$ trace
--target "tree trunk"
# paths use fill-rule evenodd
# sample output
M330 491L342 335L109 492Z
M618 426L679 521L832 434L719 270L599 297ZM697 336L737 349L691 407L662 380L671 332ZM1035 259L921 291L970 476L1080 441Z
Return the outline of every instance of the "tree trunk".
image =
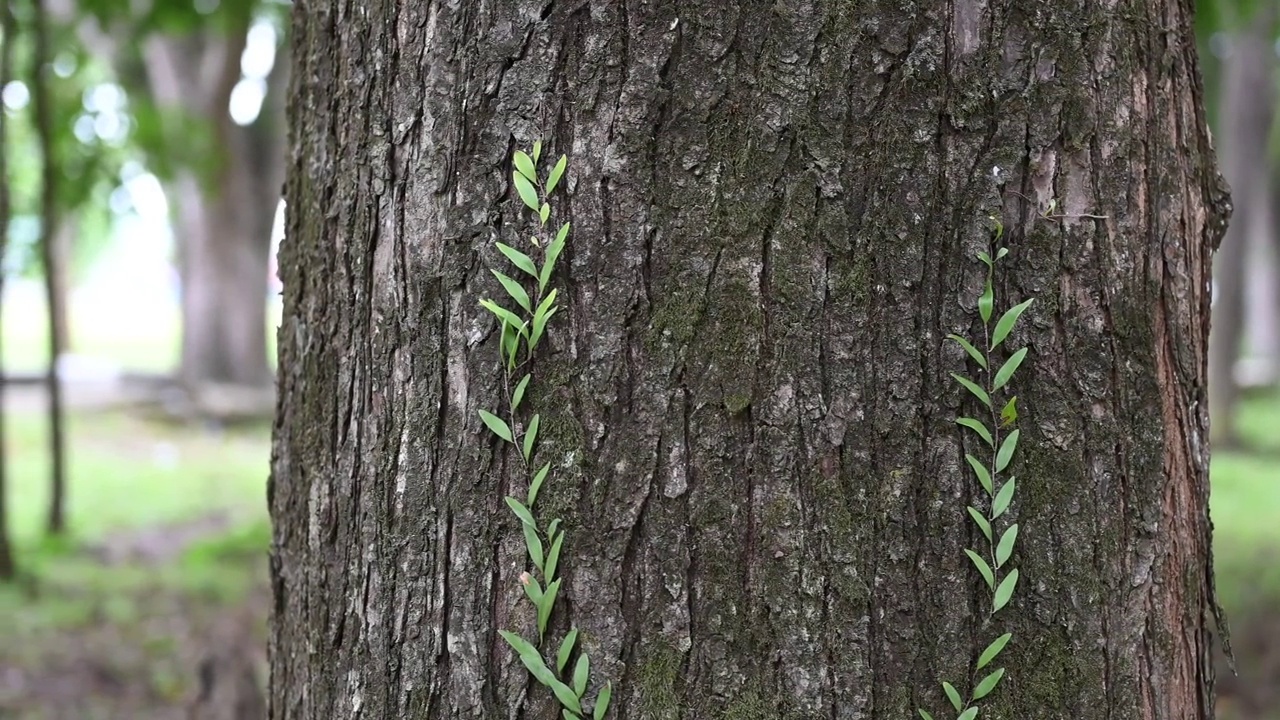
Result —
M1248 277L1246 264L1257 236L1270 231L1266 226L1269 200L1270 164L1267 159L1274 109L1273 43L1275 10L1268 6L1250 28L1233 36L1231 54L1224 64L1222 128L1222 170L1231 187L1234 219L1224 238L1220 259L1215 268L1216 297L1213 309L1213 328L1210 355L1210 409L1214 427L1214 441L1226 446L1238 444L1239 440L1235 422L1240 388L1237 371L1244 335L1246 314L1245 305Z
M944 336L980 332L973 300L985 277L973 254L989 247L989 216L1002 217L1010 253L997 280L1000 299L1037 298L1010 342L1032 349L1020 377L1019 591L1002 621L1015 638L1000 657L1008 672L981 717L1202 719L1212 717L1206 372L1210 259L1225 224L1226 199L1205 128L1188 0L1129 0L1116 8L1075 0L1037 3L772 1L489 3L295 0L287 233L279 256L285 297L270 501L274 524L270 713L273 719L561 717L497 632L530 628L531 610L521 591L525 541L502 496L522 493L527 478L476 417L502 401L496 325L477 301L503 292L487 269L504 263L492 240L527 248L528 225L511 188L511 152L545 138L544 155L571 157L556 217L573 225L555 280L563 306L537 353L527 405L542 415L539 456L553 463L539 512L564 519L563 586L549 636L581 627L595 686L614 682L613 718L911 718L920 706L947 718L940 680L963 678L992 633L980 619L989 594L962 551L978 536L963 508L980 490L966 470L956 416L976 410L948 374L966 371L966 356Z
M59 175L63 168L56 155L54 116L51 93L52 52L50 47L47 11L44 0L35 0L32 4L34 39L32 83L37 137L41 157L40 236L38 240L43 268L48 325L48 363L46 374L47 413L49 433L50 499L47 511L47 534L60 537L66 530L66 503L65 436L63 390L59 364L65 350L66 288L59 285L65 271L64 260L59 254L59 234L58 199Z
M181 376L188 389L196 392L205 382L269 386L272 378L266 344L266 307L271 229L280 199L284 172L282 95L287 76L287 58L278 57L264 108L257 121L248 126L237 126L226 111L231 92L241 76L240 65L249 19L246 14L242 23L224 36L212 30L193 37L158 37L147 40L146 53L150 89L160 105L198 111L211 122L218 166L211 177L202 177L196 168L181 168L166 189L175 210L179 273L182 284L182 317Z
M4 356L2 342L0 342L0 381L0 406L0 582L12 581L17 575L9 521L8 482L7 404L5 394L8 376L3 360ZM12 206L7 152L0 152L0 268L6 267L7 250L9 246ZM6 87L13 77L14 42L0 43L0 88ZM6 38L14 37L17 22L10 5L6 3L0 10L0 35ZM0 111L0 148L7 147L9 127L8 112ZM0 319L3 319L3 305L5 273L0 272ZM0 323L0 341L4 337L2 321Z

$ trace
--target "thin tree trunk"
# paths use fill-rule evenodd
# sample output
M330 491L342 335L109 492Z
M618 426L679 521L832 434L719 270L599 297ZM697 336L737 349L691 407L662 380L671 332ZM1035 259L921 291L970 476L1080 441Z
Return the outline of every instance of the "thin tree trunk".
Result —
M46 272L52 272L52 291L57 297L56 305L50 307L51 314L56 307L57 314L51 315L51 327L57 336L57 344L63 354L70 354L75 352L72 342L73 336L70 317L70 303L72 286L73 258L75 240L78 229L76 216L65 213L58 220L52 240L52 270L46 267Z
M55 245L58 232L57 201L59 165L55 155L54 134L54 115L50 97L51 59L48 23L43 0L34 0L34 20L33 25L35 40L32 89L38 142L42 159L42 174L39 246L42 254L49 325L49 362L46 377L50 459L50 501L47 518L47 532L51 535L62 535L66 529L65 514L66 494L64 436L64 414L59 364L63 351L62 342L65 332L59 321L65 314L63 307L64 296L59 293L58 278L62 271Z
M1020 381L1019 592L1005 620L1015 639L1001 657L1010 674L982 717L1198 719L1212 718L1206 378L1210 259L1225 221L1226 200L1205 128L1188 0L1006 3L803 0L463 4L401 0L295 0L287 229L280 253L284 303L270 500L273 522L270 716L274 719L561 717L497 632L530 627L524 540L501 498L524 492L525 478L476 417L501 402L496 325L477 301L503 292L487 269L503 262L492 240L526 248L528 228L510 187L512 150L543 138L546 156L571 156L557 217L573 226L555 281L563 306L538 353L526 404L541 414L540 455L553 465L538 506L568 531L560 562L565 581L549 635L581 627L594 679L614 681L613 719L748 718L900 720L947 707L938 680L963 677L992 632L980 622L984 588L962 551L977 535L963 508L974 492L955 418L973 408L948 375L967 365L946 334L971 335L990 216L1002 217L1009 248L998 296L1037 299L1012 342L1033 349Z
M7 112L0 111L0 581L10 581L15 578L17 570L13 552L8 515L8 463L6 423L7 409L5 394L7 374L3 363L3 299L5 274L3 270L8 249L11 214L11 201L7 158L8 126ZM6 87L13 76L13 44L11 40L16 34L16 24L10 4L6 3L0 9L0 33L4 37L0 47L0 88Z
M1248 30L1233 37L1231 54L1224 64L1224 82L1221 143L1223 172L1232 189L1233 217L1214 267L1216 289L1210 352L1210 412L1213 422L1213 439L1224 447L1239 444L1236 422L1240 386L1236 375L1245 329L1246 266L1252 238L1269 230L1265 227L1270 168L1266 160L1274 111L1274 53L1273 49L1275 10L1268 5Z

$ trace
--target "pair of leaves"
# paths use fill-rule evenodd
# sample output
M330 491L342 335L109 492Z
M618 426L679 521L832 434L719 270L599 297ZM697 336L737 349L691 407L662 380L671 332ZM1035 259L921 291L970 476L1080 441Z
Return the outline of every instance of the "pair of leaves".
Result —
M573 626L563 639L558 650L556 664L558 673L563 673L567 666L580 631ZM573 680L575 692L580 699L585 692L589 670L589 661L584 653L580 657L575 670ZM606 683L597 696L593 713L594 720L602 720L611 701L611 683ZM566 713L570 712L567 708Z
M535 185L537 181L534 160L522 151L518 151L512 159L516 169L513 172L513 183L522 202L528 207L538 213L542 222L546 222L550 213L550 206L545 202L540 202ZM567 167L567 157L563 155L552 169L548 177L545 188L544 196L549 196L558 184Z
M582 715L581 703L578 695L568 686L555 677L535 647L523 638L509 631L501 630L500 634L517 653L522 662L535 678L545 686L550 688L565 709L577 715Z
M942 683L946 695L956 711L961 713L960 717L974 717L977 713L977 707L966 708L966 703L953 685L946 681ZM984 677L975 688L971 700L975 701L983 698L990 694L1003 676L1004 669L1000 668Z
M1005 386L1010 380L1013 374L1023 362L1028 353L1028 348L1022 348L1016 352L1001 367L997 372L989 392L970 379L953 372L951 376L980 401L985 406L989 409L994 409L990 394L996 392ZM1016 418L1016 406L1006 404L1005 409L1001 411L1002 419L1009 417L1008 423ZM1012 413L1012 417L1007 416L1006 411Z
M496 435L504 441L514 443L514 436L510 427L507 422L486 410L480 409L478 413L485 425ZM522 453L526 463L531 457L540 424L540 414L535 414L530 421L522 442Z

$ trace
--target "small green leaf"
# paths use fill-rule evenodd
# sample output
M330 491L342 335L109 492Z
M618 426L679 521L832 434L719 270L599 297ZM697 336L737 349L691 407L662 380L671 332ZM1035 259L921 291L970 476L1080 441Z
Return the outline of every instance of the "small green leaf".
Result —
M988 369L988 364L986 359L981 352L966 339L956 334L951 334L946 337L957 342L965 350L968 355L984 369Z
M528 255L505 244L500 242L495 242L495 244L502 253L518 268L536 279L538 274L534 261Z
M536 172L534 166L534 162L525 152L517 150L513 158L513 164L518 172L531 182L536 182Z
M992 529L990 523L978 510L970 505L967 509L971 517L979 527L989 543L992 541Z
M517 410L524 396L527 387L531 378L531 374L526 374L518 383L512 395L511 402L511 408L513 413Z
M993 290L990 275L989 273L985 284L983 292L979 298L978 303L979 312L984 324L989 322L993 311Z
M951 376L982 402L986 407L991 408L992 404L989 396L985 390L969 379L952 372Z
M933 717L929 713L922 709L918 709L918 712L923 720L933 720Z
M536 526L531 524L522 522L522 529L526 541L526 545L530 558L537 569L542 572L544 565L544 550L542 542L538 535Z
M478 413L484 423L495 435L508 442L513 442L511 431L506 422L489 412L484 410L478 410Z
M536 522L527 507L522 504L516 499L508 496L504 498L507 504L523 524L536 528Z
M514 371L517 360L520 336L522 328L514 328L504 320L502 332L501 347L504 348L503 353L506 357L508 371Z
M554 579L556 571L564 537L564 532L557 535L548 534L552 538L552 544L547 556L544 574L548 579Z
M579 699L568 686L558 680L554 679L550 687L563 706L574 713L580 715L582 711Z
M561 643L557 656L557 672L563 672L568 661L578 635L578 629L575 627L570 629Z
M522 583L526 595L536 607L542 602L543 594L542 588L535 577L529 575L526 582L523 578Z
M481 300L480 304L496 316L499 320L507 323L522 336L527 337L527 323L510 311L490 300Z
M992 350L996 349L1012 330L1020 316L1034 301L1034 299L1028 299L1005 312L998 321L993 332L991 348Z
M554 269L556 261L563 250L570 227L570 223L566 222L559 231L556 237L550 244L547 249L543 265L539 275L539 282L540 292L544 291Z
M573 688L578 697L581 698L585 692L589 676L589 658L585 653L580 655L573 675Z
M1003 649L1012 637L1012 633L1006 633L995 640L982 652L977 662L976 669L980 670L994 660Z
M976 256L989 267L993 267L993 262L989 255L986 251L979 251Z
M544 225L549 218L551 208L548 204L544 202L539 209L539 214L540 220Z
M1006 403L1000 413L1001 427L1006 427L1016 422L1018 416L1017 411L1017 396L1012 396Z
M533 332L530 339L530 345L531 349L536 346L544 331L546 325L554 311L552 305L557 295L557 289L552 289L540 303L533 313Z
M543 334L546 325L558 310L559 306L551 307L546 313L535 318L533 326L533 333L530 340L530 348L535 347L537 342Z
M992 384L992 391L994 392L1005 386L1025 358L1029 349L1024 347L1016 352L1004 363L996 374Z
M1008 255L1009 251L1008 247L1000 247L997 252L995 260L999 260ZM997 232L998 232L997 237L1002 233L1003 228L1000 226Z
M554 606L555 600L562 582L560 578L550 582L544 594L542 604L538 606L538 626L540 635L544 634L546 626Z
M1002 567L1008 560L1012 553L1018 533L1018 524L1015 523L1005 530L1001 537L996 550L995 559L997 568Z
M989 446L994 448L994 440L990 431L983 423L975 419L967 417L963 417L956 420L957 424L967 427L975 431Z
M971 454L966 454L965 458L973 470L983 488L988 494L992 494L992 480L988 470L978 459Z
M517 171L513 171L513 182L520 198L529 209L536 211L539 209L539 204L536 190L530 181Z
M491 269L491 273L496 277L504 287L510 296L516 301L519 306L527 312L532 312L532 307L528 292L521 286L515 280L496 270Z
M603 720L609 706L612 694L611 681L606 683L604 687L597 696L593 716L593 720Z
M993 572L986 560L970 549L963 550L969 557L982 576L989 587L994 589L995 585Z
M531 419L528 427L526 430L523 441L523 455L527 463L532 454L535 443L540 421L540 414L535 414Z
M1018 577L1018 569L1014 568L1001 582L994 595L993 602L993 613L997 612L1005 606L1011 598L1017 583Z
M979 708L975 706L968 708L957 717L957 720L974 720L979 712Z
M539 160L542 146L540 139L534 142L532 150L532 158L535 163Z
M567 156L562 155L550 172L546 182L546 195L550 195L555 189L562 177L567 167Z
M551 463L547 463L538 470L532 481L528 492L527 501L528 507L532 508L536 500L539 491L548 473Z
M976 687L973 694L973 700L979 700L991 693L999 682L1005 672L1004 668L999 668L986 676Z
M995 467L995 472L1002 472L1010 464L1018 442L1020 431L1015 429L1008 435L1002 443L997 455Z
M558 528L561 522L561 518L556 518L551 521L548 527L547 533L549 537L551 536L555 536Z
M581 716L573 713L567 709L562 709L562 720L582 720Z
M992 520L998 519L1009 507L1015 491L1016 478L1011 477L1000 489L993 502L992 509Z
M522 662L541 683L548 686L557 681L534 646L516 634L500 629L500 634L516 651Z
M944 681L942 685L947 696L957 711L962 710L964 706L960 695L951 683Z

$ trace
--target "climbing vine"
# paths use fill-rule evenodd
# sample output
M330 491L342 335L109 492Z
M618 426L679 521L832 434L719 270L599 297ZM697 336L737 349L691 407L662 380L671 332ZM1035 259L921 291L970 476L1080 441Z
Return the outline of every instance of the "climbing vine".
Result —
M536 498L550 474L549 461L534 469L540 416L536 412L521 424L519 411L533 377L530 367L534 351L545 335L548 323L558 310L556 288L547 289L557 261L566 244L571 224L565 221L553 238L531 237L528 252L495 241L498 250L526 279L522 282L496 269L490 269L517 310L486 298L479 304L495 316L500 325L499 348L505 403L501 415L485 410L477 411L485 426L504 443L513 445L530 480L525 500L509 496L504 500L521 525L529 562L534 572L523 572L519 577L525 593L536 610L536 641L506 630L498 631L536 680L551 691L560 703L564 720L581 720L586 714L584 703L590 675L590 661L585 649L575 647L580 631L573 626L560 641L551 670L541 648L546 640L546 631L563 579L557 575L565 534L558 517L541 526L535 513ZM546 229L552 210L548 200L567 170L567 157L562 155L540 182L537 171L542 144L536 141L530 153L519 150L513 155L513 184L520 202L538 216L539 230ZM602 720L607 713L612 693L611 681L606 683L592 702L592 720ZM576 648L577 658L571 673L566 673Z
M1011 395L1001 405L997 400L1007 394L1008 385L1028 354L1026 347L1012 353L996 368L999 349L1033 300L1029 299L1008 309L992 326L994 303L993 277L996 264L1008 254L1008 248L1000 247L993 258L985 250L976 256L987 266L986 282L976 304L983 324L983 335L976 344L954 333L947 338L959 344L979 368L979 381L953 372L952 377L981 403L988 421L962 416L955 422L974 433L985 447L983 459L967 452L965 459L984 492L977 506L967 505L966 510L986 541L979 549L964 549L991 594L987 616L990 620L1010 602L1019 581L1019 569L1009 567L1020 527L1012 522L1001 530L1001 520L1013 501L1017 486L1016 477L1011 475L1002 482L1002 476L1010 467L1019 442L1017 395ZM972 671L973 688L966 698L951 682L943 681L942 688L960 720L973 720L978 714L977 702L993 692L1005 674L1005 667L989 669L1012 638L1012 634L1006 632L990 642L978 656ZM923 720L933 720L933 716L923 708L918 711ZM996 226L996 243L1002 237L1002 227Z

